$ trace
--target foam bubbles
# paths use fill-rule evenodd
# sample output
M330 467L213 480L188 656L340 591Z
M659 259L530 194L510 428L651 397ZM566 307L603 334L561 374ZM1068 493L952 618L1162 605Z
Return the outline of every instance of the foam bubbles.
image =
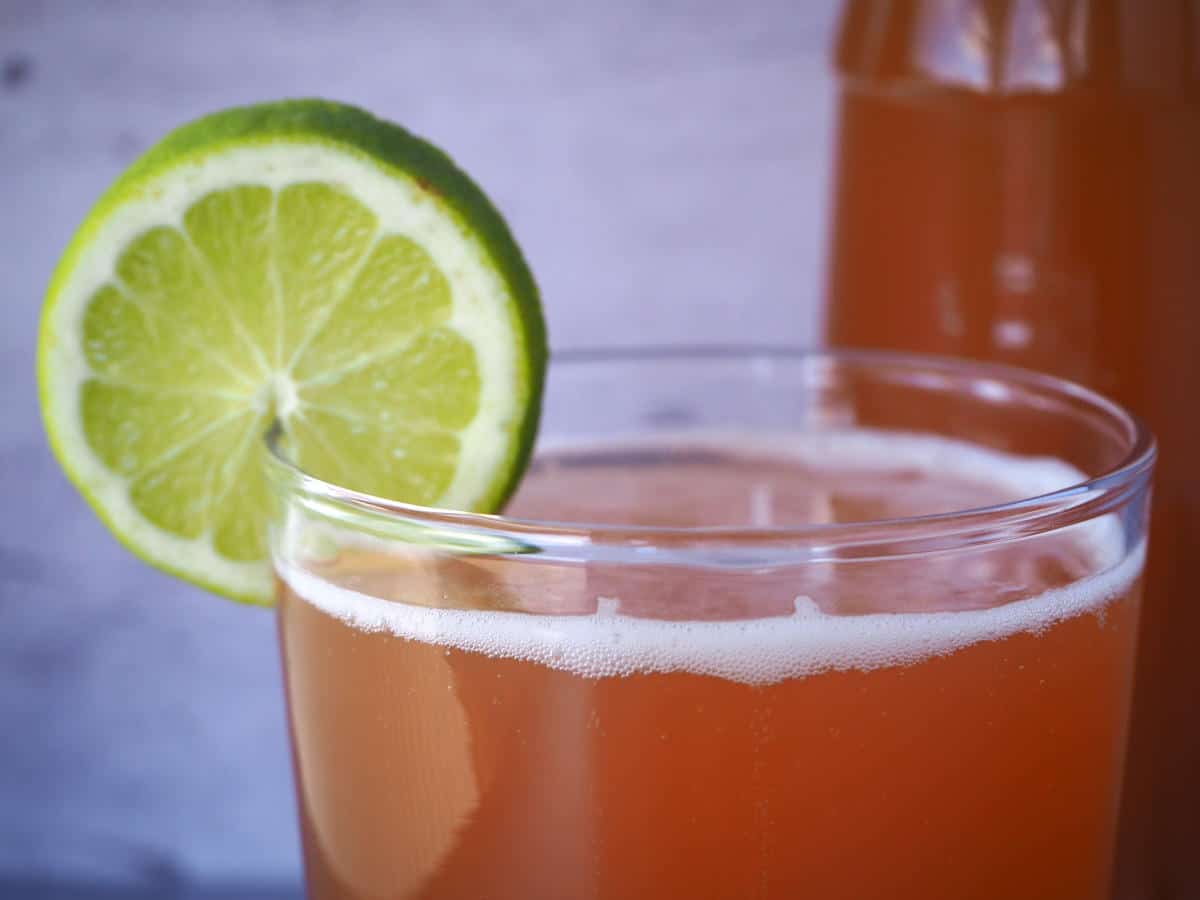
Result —
M899 666L1024 632L1037 633L1061 621L1087 613L1102 614L1107 603L1127 591L1140 574L1146 556L1144 543L1126 552L1118 524L1108 516L1079 534L1103 571L1032 597L992 608L957 611L828 615L809 597L798 595L792 615L733 621L672 621L622 616L618 597L600 597L592 615L542 615L505 611L455 610L408 605L374 597L331 583L291 563L278 562L279 574L295 593L318 608L356 628L490 656L526 660L592 679L644 673L687 672L761 685L828 671ZM845 436L839 439L822 438L821 455L833 453L839 467L870 464L872 455L877 469L885 452L890 464L918 465L928 471L984 471L997 483L1023 487L1027 496L1080 481L1080 473L1060 461L1020 459L950 441L910 436L881 444L878 434ZM817 455L811 445L804 455Z

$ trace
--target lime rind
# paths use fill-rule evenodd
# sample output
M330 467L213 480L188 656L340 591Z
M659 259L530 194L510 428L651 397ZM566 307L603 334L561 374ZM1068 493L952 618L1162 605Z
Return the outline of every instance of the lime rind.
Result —
M460 459L437 501L446 506L483 511L499 510L523 473L536 431L546 354L544 329L534 281L505 223L481 191L441 152L402 129L356 109L320 101L290 101L218 113L182 127L142 157L104 195L69 246L50 284L40 338L38 379L50 442L71 479L122 542L152 564L211 590L248 602L267 602L271 595L271 576L263 560L245 560L216 548L211 534L185 536L152 523L131 501L129 481L113 459L103 460L83 428L82 388L96 369L80 337L97 291L114 281L114 270L126 249L155 225L182 229L200 199L234 187L254 186L279 192L299 183L331 185L376 215L379 235L405 237L430 254L436 270L445 276L454 307L442 316L448 333L460 336L473 350L479 369L477 408L458 434ZM248 383L215 387L232 393L261 386L282 363L281 346L262 347L261 327L233 318L242 328L235 369L252 373ZM255 441L270 422L277 396L258 407L246 407L244 429Z

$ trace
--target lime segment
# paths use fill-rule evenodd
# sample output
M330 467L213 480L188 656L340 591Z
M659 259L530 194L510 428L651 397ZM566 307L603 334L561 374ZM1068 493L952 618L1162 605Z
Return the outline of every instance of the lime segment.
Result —
M504 502L523 470L536 425L546 348L537 292L524 261L499 215L476 186L441 153L399 128L351 108L317 101L296 101L221 112L180 129L143 157L102 198L68 248L47 294L39 356L43 409L52 444L68 473L115 533L139 555L169 571L240 600L267 602L271 592L264 537L268 495L259 459L261 437L275 419L281 421L301 469L349 488L414 503L493 512Z

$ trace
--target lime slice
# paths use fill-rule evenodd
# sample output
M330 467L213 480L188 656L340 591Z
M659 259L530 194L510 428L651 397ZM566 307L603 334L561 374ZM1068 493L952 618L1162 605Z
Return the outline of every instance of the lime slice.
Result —
M272 593L264 529L269 500L260 461L260 437L278 417L301 468L343 486L408 502L482 511L499 509L523 472L536 427L545 357L543 324L535 284L504 222L480 189L441 152L402 129L351 107L306 99L224 111L182 127L144 155L105 194L76 234L51 281L43 316L39 353L40 398L51 444L68 474L119 539L150 563L217 592L245 601L269 602Z

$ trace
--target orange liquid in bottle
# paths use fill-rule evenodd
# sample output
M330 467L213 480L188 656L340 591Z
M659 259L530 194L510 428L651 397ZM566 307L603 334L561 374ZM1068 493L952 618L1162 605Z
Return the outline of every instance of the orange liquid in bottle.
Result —
M1118 897L1200 898L1200 863L1195 852L1200 804L1200 657L1193 648L1200 625L1200 603L1184 574L1200 549L1200 419L1194 412L1200 376L1200 7L1196 3L1044 2L872 3L848 2L837 57L842 80L838 169L826 338L832 345L928 351L1018 364L1074 379L1102 391L1146 418L1160 441L1154 516L1123 827Z

